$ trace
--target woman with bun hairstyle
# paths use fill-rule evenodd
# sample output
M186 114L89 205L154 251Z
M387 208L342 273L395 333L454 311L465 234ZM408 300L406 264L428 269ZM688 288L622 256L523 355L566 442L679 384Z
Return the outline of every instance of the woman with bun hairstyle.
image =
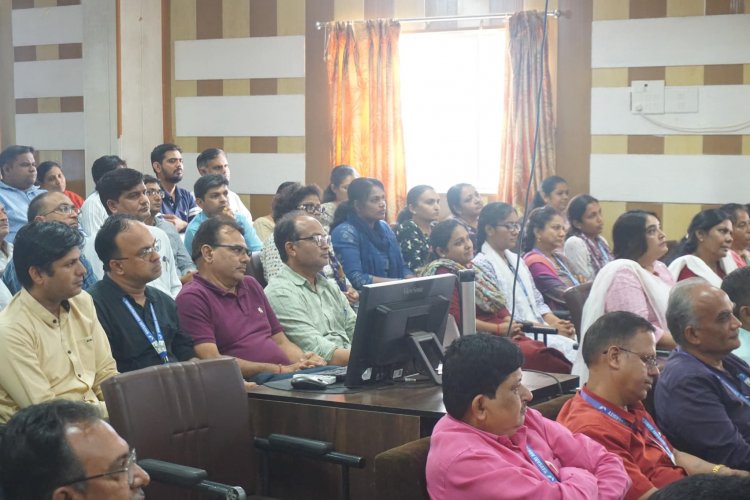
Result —
M436 258L420 270L419 274L425 276L450 273L456 275L463 269L474 269L475 276L476 331L502 336L509 336L521 349L524 355L524 368L560 373L570 373L571 363L562 353L539 342L526 337L521 331L521 324L517 322L510 323L510 314L505 304L505 298L494 277L485 273L481 268L473 266L471 261L474 255L473 248L468 232L460 222L454 219L448 219L439 223L434 227L430 236L430 241ZM454 290L450 308L450 312L458 324L461 320L458 286Z
M601 207L597 199L587 194L582 194L573 198L568 204L567 215L570 226L564 246L563 252L570 263L572 271L587 281L593 280L600 269L613 259L609 244L601 235L604 225Z
M335 253L353 287L358 290L367 284L384 282L413 277L413 272L405 265L396 236L385 221L386 213L386 202L383 184L377 179L360 177L352 181L348 188L348 200L340 204L337 208L331 228L332 241Z
M438 221L440 213L439 197L432 187L425 185L418 185L409 190L406 201L407 205L398 215L395 233L400 245L402 255L407 266L413 270L417 270L429 262L430 258L430 247L429 238L433 225Z

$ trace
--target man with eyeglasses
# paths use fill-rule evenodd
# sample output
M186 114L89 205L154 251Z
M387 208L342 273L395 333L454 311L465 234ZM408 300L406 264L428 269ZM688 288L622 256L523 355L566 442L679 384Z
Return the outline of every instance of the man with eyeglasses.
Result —
M673 447L646 410L642 402L654 385L659 374L653 324L632 312L621 311L607 313L592 324L586 334L581 352L589 370L588 382L576 395L565 404L556 419L575 433L583 433L601 444L609 451L621 457L632 484L625 497L631 499L647 498L660 488L693 474L716 473L727 475L744 475L748 473L710 463Z
M80 402L57 400L31 406L20 411L10 420L5 428L0 449L0 484L2 488L0 495L7 500L35 499L40 500L127 500L146 498L142 489L150 483L150 477L137 463L136 451L103 419L94 407Z
M59 398L86 402L98 407L104 417L107 413L100 384L117 373L106 335L97 319L93 299L81 289L85 271L80 259L83 237L80 231L60 222L43 222L33 221L21 228L16 239L13 259L18 276L23 288L0 314L0 423L4 423L20 409L38 403Z
M28 208L27 215L28 221L54 221L61 222L80 232L80 227L78 221L79 211L68 197L60 192L44 192L32 200ZM2 279L9 291L13 294L17 293L23 287L18 279L13 261L11 259L2 275ZM85 269L83 289L88 291L98 280L89 260L82 253L81 262ZM84 234L84 248L86 237Z
M232 216L243 229L245 242L250 251L258 251L262 249L262 243L257 236L251 220L240 213L233 211L229 205L228 191L228 180L221 174L208 174L198 179L194 186L196 201L202 211L191 220L185 232L185 246L190 249L193 238L201 224L207 219L220 215Z
M150 215L150 204L147 195L142 173L136 170L128 168L121 168L109 172L102 177L98 184L98 190L102 203L109 214L126 214L134 216L140 221L145 221ZM178 274L173 249L168 236L163 230L153 226L147 226L152 235L160 243L161 253L162 274L150 284L174 298L182 287ZM94 270L101 280L104 274L104 268L90 239L84 250L87 256L94 266Z
M330 238L319 221L305 212L297 211L286 215L276 224L273 237L281 259L285 264L281 270L267 286L265 292L271 305L290 340L304 350L313 352L332 365L347 365L357 316L338 287L320 273L329 262Z
M734 305L724 291L711 285L700 277L679 281L672 290L668 301L666 318L670 332L678 345L667 361L655 389L655 408L657 422L675 445L708 461L743 470L750 470L750 366L731 352L740 346L739 329L742 323L733 313Z
M95 243L96 251L106 270L105 276L89 292L93 298L98 318L108 337L114 358L121 373L172 362L186 361L195 357L192 338L181 329L174 300L162 291L147 285L159 276L162 270L158 241L151 234L146 226L130 215L118 214L109 217L99 231Z
M163 230L169 238L174 253L174 257L180 277L180 281L184 284L192 279L192 274L195 272L196 268L175 226L165 220L161 211L163 201L162 198L162 191L159 185L158 179L149 175L144 175L144 184L146 188L146 195L149 199L150 209L149 217L142 221L148 226L153 226Z
M201 224L192 243L192 255L198 267L198 271L191 282L185 285L176 300L180 324L185 331L193 337L197 356L203 360L226 355L236 359L244 377L250 379L263 372L276 373L291 373L304 368L325 365L323 359L311 352L304 352L287 338L259 283L253 277L244 275L250 255L243 233L243 229L232 217L218 216L207 219Z
M45 191L35 185L36 177L36 161L34 157L35 149L29 146L12 145L4 149L0 155L0 201L4 205L9 221L9 232L5 239L12 244L16 234L21 227L28 222L27 215L28 206L34 198Z

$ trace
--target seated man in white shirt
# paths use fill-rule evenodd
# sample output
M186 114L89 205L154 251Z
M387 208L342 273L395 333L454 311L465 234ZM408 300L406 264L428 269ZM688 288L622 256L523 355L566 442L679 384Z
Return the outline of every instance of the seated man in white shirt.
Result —
M101 202L98 191L94 190L85 200L80 210L80 224L86 234L93 238L107 217L107 212ZM116 155L105 155L94 161L91 169L93 181L96 186L103 175L117 168L127 168L127 162Z

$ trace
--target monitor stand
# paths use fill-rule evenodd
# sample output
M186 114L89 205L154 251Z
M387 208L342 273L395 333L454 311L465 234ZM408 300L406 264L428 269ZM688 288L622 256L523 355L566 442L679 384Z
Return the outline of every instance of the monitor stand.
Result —
M431 332L417 331L409 334L411 350L415 357L419 359L422 366L425 370L427 374L436 385L442 385L442 376L436 372L431 363L426 351L429 350L439 355L439 361L442 362L444 357L444 351L436 335Z

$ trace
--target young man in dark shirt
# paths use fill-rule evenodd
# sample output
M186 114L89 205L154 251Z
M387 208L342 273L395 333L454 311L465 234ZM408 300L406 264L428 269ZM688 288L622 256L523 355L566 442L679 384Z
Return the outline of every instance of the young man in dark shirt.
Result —
M180 328L174 300L166 294L155 288L146 285L161 274L161 262L157 241L145 225L132 216L120 214L108 218L97 235L95 243L96 252L103 263L106 274L89 292L94 299L98 318L108 337L119 372L125 372L164 363L182 361L195 357L192 339Z

